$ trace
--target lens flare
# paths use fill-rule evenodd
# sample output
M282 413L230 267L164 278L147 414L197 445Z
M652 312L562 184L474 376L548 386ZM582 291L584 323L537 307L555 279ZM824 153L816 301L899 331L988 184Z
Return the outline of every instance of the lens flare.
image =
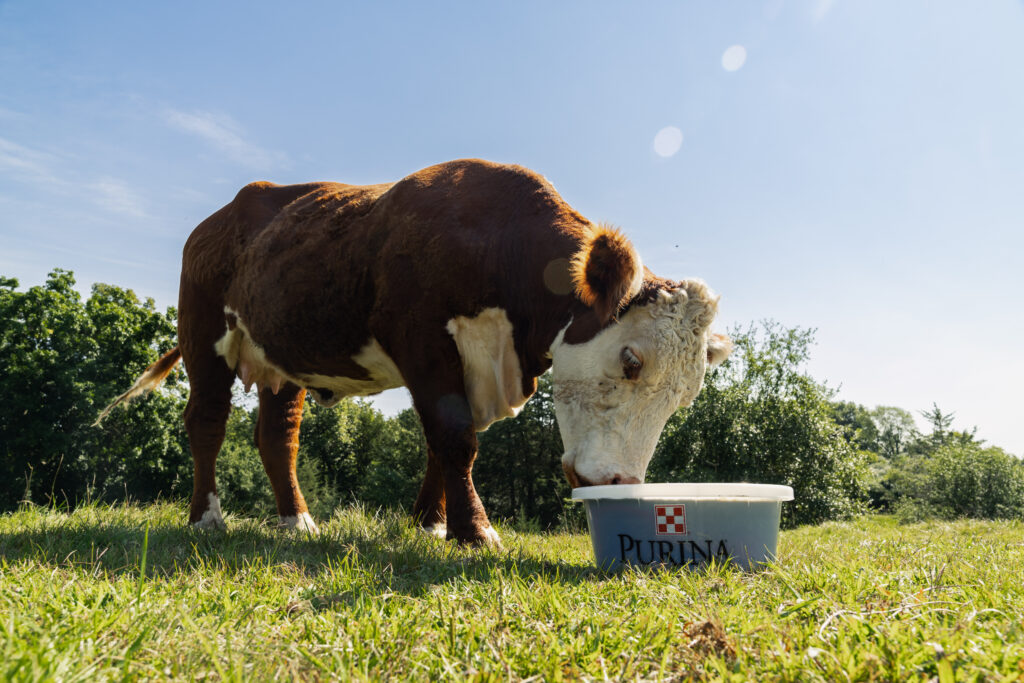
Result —
M669 126L660 130L656 135L653 142L653 146L655 153L662 157L670 157L676 154L679 150L683 141L683 134L679 128L673 126Z
M731 72L736 71L742 67L746 61L747 55L746 49L741 45L733 45L725 50L722 56L722 65L725 70Z

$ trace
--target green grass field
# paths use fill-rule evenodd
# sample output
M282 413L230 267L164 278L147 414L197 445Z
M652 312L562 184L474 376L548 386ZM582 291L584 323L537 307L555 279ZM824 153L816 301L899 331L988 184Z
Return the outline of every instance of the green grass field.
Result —
M0 680L195 679L307 679L650 680L707 679L754 680L1024 680L1024 524L968 521L901 526L879 517L787 531L781 535L778 563L754 574L723 567L697 572L648 570L606 574L593 567L587 535L519 532L499 525L506 547L503 551L465 549L414 533L402 515L345 510L323 524L318 538L279 532L266 522L229 517L230 532L196 532L183 527L184 507L166 504L149 506L85 507L70 514L34 508L0 517Z

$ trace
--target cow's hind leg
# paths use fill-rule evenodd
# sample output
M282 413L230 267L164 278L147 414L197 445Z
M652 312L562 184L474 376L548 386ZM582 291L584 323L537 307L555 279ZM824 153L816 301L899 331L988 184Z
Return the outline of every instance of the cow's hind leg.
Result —
M231 386L235 376L221 359L213 355L211 350L209 357L198 363L193 359L186 359L190 383L190 394L184 415L184 420L194 464L194 485L189 518L190 523L197 528L225 528L215 481L215 469L216 459L224 439L226 424L231 408Z
M281 526L315 533L319 530L310 515L297 479L296 466L299 438L305 395L305 390L287 382L276 395L268 388L261 389L259 396L259 412L256 430L256 440L261 458L274 492Z
M413 514L423 530L430 534L445 538L447 532L446 523L446 503L443 478L440 463L433 450L428 445L428 455L426 473L420 492L413 509Z

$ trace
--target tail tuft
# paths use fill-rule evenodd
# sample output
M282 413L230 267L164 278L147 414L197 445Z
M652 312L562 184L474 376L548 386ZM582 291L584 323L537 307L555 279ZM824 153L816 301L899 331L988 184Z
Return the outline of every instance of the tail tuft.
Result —
M115 398L113 402L104 409L92 426L98 426L109 414L118 405L129 402L142 395L155 389L170 373L181 357L180 349L176 346L166 353L157 361L148 367L145 371L135 382L129 390Z

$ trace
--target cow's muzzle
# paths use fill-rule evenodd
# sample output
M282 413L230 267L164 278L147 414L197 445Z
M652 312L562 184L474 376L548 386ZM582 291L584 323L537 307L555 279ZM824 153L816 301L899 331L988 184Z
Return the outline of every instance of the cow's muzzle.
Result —
M579 475L571 464L567 464L563 463L563 470L572 488L577 488L590 486L636 484L642 483L642 481L636 477L617 474L594 481L589 480Z

